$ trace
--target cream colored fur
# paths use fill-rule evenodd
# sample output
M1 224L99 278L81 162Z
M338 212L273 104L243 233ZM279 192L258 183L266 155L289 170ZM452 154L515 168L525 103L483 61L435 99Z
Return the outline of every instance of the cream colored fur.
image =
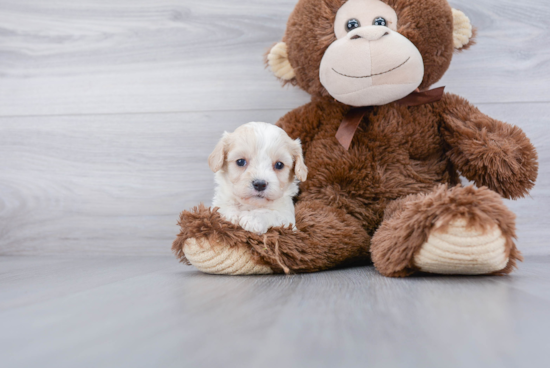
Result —
M490 230L483 232L466 227L463 218L451 223L445 232L434 231L414 258L415 265L425 272L441 274L459 274L470 275L487 274L504 269L508 261L505 249L505 239L497 225Z
M393 8L379 0L348 0L337 12L334 24L334 32L337 38L327 49L321 62L319 74L321 83L336 100L351 106L375 106L384 105L400 99L415 91L422 82L424 74L424 63L420 52L410 40L397 32L397 14ZM348 32L346 25L351 18L359 22L359 27ZM374 20L381 17L385 20L385 25L373 25Z
M210 274L235 275L272 274L273 272L270 267L256 264L252 259L251 251L244 247L230 247L224 244L215 244L214 248L208 241L201 239L189 239L185 245L185 255L189 262L202 272Z
M226 220L239 225L244 229L262 235L272 226L294 226L295 218L293 198L298 192L298 179L305 182L307 175L307 169L304 163L299 139L294 141L280 128L269 123L247 123L232 133L225 133L209 158L210 167L215 172L217 185L212 207L218 207L219 211ZM263 191L256 190L253 183L259 180L267 185ZM236 165L239 160L245 161L245 166ZM283 164L283 169L276 169L277 163Z
M456 49L460 49L469 43L473 35L473 28L471 23L468 17L462 12L453 8L452 10L453 18L453 34L454 46Z
M290 80L295 77L295 73L288 59L287 48L286 43L282 42L279 42L271 49L268 55L268 63L272 71L275 75L277 77L284 80Z

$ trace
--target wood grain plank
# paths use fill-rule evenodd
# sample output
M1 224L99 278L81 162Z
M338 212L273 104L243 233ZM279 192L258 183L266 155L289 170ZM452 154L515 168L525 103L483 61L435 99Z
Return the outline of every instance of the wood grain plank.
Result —
M4 56L0 61L0 115L84 114L105 113L195 111L269 108L279 108L281 98L288 103L300 96L307 99L306 93L284 93L279 84L264 68L262 57L267 48L280 39L288 16L296 1L290 0L273 2L268 0L229 2L222 0L158 0L124 0L113 2L86 0L75 3L69 0L56 0L45 2L37 0L1 0L0 22L5 30L0 52Z
M449 0L452 6L465 12L478 31L477 44L467 51L455 53L450 69L437 86L447 85L449 91L460 95L475 103L493 103L549 101L550 92L541 81L550 79L550 40L550 25L546 20L550 13L550 9L544 0L531 0L519 2L512 0L481 0L473 2L466 0Z
M20 269L26 268L38 270L34 277L28 275L18 286L28 294L41 296L32 303L13 307L0 312L0 356L4 365L11 367L194 367L244 367L433 367L545 367L550 341L546 338L550 325L550 302L548 298L549 259L538 260L536 265L545 264L532 272L530 258L513 277L419 277L404 279L385 279L370 266L305 275L284 276L228 277L207 275L163 257L121 257L106 262L106 258L75 258L72 265L66 262L58 264L36 262L36 257L8 257ZM143 267L146 261L150 263L149 270L133 277L126 277L128 270ZM528 293L516 284L517 278L532 287ZM113 267L116 261L131 264L126 267ZM79 284L90 285L97 283L97 288L80 288ZM6 283L0 285L0 303L3 296ZM40 281L48 273L50 284ZM61 289L67 289L67 294L58 294ZM105 278L111 278L114 282L104 283ZM43 298L49 291L53 298Z
M179 212L204 202L210 203L213 193L214 178L205 160L225 129L232 130L249 121L264 121L274 123L285 111L239 111L220 113L157 114L133 115L73 116L37 118L1 118L0 124L0 254L21 254L48 253L57 247L56 252L104 253L111 252L129 255L142 254L169 254L171 243L178 231L176 225Z
M76 3L69 0L0 0L0 79L0 116L165 112L294 108L308 101L308 95L296 88L282 88L263 66L262 56L268 47L282 38L286 21L297 0L242 0L235 2L220 0L121 0L114 2L83 0ZM478 45L466 52L457 54L450 71L441 82L453 91L477 103L531 101L550 101L550 91L542 81L550 78L550 37L547 20L550 16L550 9L543 0L482 0L478 1L456 0L451 3L469 15L479 30Z
M0 118L0 254L123 254L128 255L167 254L177 231L176 222L178 213L202 202L209 204L213 193L213 176L206 163L207 157L224 130L231 130L248 121L265 121L274 123L286 110L249 111L158 114ZM507 104L483 105L481 110L492 116L516 124L525 130L539 150L540 173L537 185L528 198L507 203L518 215L519 245L524 254L550 254L547 237L550 220L546 213L550 203L550 153L549 146L550 104Z

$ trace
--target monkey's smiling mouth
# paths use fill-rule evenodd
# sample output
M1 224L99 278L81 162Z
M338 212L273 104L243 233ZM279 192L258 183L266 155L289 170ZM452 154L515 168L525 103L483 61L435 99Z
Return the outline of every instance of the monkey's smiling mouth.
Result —
M332 69L334 72L345 77L352 78L360 79L363 78L369 78L375 76L386 74L395 70L401 67L407 63L410 59L410 57L401 64L391 69L384 72L370 75L366 76L351 76L341 73L337 71L333 68Z

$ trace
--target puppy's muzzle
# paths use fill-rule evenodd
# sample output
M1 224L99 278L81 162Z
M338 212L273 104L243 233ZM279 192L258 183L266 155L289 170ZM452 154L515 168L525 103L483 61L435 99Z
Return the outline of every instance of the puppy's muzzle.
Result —
M261 192L266 190L267 186L268 185L266 181L262 180L254 180L252 183L253 186L256 191Z

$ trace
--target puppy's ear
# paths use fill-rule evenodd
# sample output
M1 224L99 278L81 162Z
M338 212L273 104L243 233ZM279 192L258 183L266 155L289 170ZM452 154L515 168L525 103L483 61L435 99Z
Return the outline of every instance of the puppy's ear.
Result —
M307 178L308 170L305 164L302 151L300 138L293 141L293 154L295 162L294 169L295 176L302 182L305 182Z
M218 172L223 166L225 161L225 157L227 149L227 140L228 134L226 131L208 158L208 162L209 166L214 173Z

